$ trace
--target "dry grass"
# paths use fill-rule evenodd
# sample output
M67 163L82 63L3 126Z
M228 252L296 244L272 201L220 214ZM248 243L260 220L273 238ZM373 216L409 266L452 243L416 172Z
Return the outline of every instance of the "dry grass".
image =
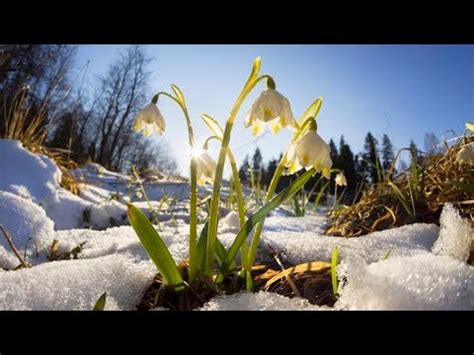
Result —
M31 109L26 103L26 90L20 90L8 104L5 98L4 110L5 124L5 132L2 138L21 141L24 147L34 154L43 154L53 160L62 172L61 186L66 189L77 195L80 191L80 182L74 179L68 170L77 168L77 164L70 158L70 152L64 150L58 149L47 148L44 144L47 134L46 127L44 123L47 112L47 105L44 105L34 112Z
M459 209L461 216L470 220L474 226L474 194L473 187L474 168L466 164L460 164L456 162L456 155L463 145L474 141L474 137L470 136L446 150L445 154L433 154L425 157L422 169L418 170L416 177L411 171L406 171L394 178L392 183L397 187L390 186L390 181L386 180L370 187L364 194L359 202L351 206L340 208L331 212L331 222L325 234L346 237L354 237L390 228L418 222L437 223L444 203L449 202ZM395 192L396 187L400 192L408 203L405 207Z

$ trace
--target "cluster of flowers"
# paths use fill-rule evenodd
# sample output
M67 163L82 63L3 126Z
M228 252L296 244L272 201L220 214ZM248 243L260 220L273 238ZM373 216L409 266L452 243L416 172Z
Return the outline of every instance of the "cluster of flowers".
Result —
M251 106L247 115L245 122L246 127L249 127L254 135L258 135L262 133L266 123L275 135L283 128L288 127L293 130L301 129L293 116L289 100L276 90L268 87L259 96ZM329 146L318 134L315 127L310 127L307 132L294 142L289 148L286 163L287 173L291 174L303 168L309 169L313 167L325 177L329 178L332 165ZM156 104L152 102L142 109L138 114L133 124L134 131L144 131L144 135L148 137L154 130L159 136L165 132L165 121ZM216 162L208 153L206 149L200 149L192 155L196 163L196 171L198 184L202 185L207 182L212 184L216 169ZM345 176L340 173L337 179L338 185L346 185Z

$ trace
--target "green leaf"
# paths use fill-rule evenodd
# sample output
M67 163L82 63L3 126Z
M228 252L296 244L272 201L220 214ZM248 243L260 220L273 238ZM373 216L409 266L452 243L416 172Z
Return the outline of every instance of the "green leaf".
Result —
M300 120L300 126L304 124L307 119L311 117L316 118L321 108L323 99L321 98L323 97L318 97L304 112Z
M205 257L207 243L207 239L208 221L207 221L202 230L198 242L198 249L197 256L198 262L197 262L199 270L204 271L206 258ZM223 244L216 238L215 252L219 263L222 263L225 258L227 251ZM230 265L231 269L236 267L235 262Z
M183 280L178 268L173 259L166 245L163 241L154 227L143 212L131 204L128 204L128 217L131 224L146 251L157 267L163 279L163 283L170 286L175 286L177 290L182 289L184 285Z
M182 106L186 107L186 103L185 100L184 95L180 89L179 88L179 87L173 84L171 84L171 87L174 92L176 97Z
M339 254L340 252L339 247L336 246L333 250L332 252L331 265L331 274L332 282L333 294L336 295L337 293L338 288L337 281L337 269L336 269L338 262Z
M223 139L223 136L224 132L222 128L218 122L208 114L202 114L200 115L204 122L214 135L215 135L221 139Z
M247 237L258 222L268 215L272 211L290 198L303 187L306 182L315 174L314 167L310 169L296 179L293 183L278 194L253 214L246 222L237 235L233 243L227 253L224 261L221 266L220 275L221 277L227 272L232 261L234 261L236 255L243 242L247 239Z
M398 199L404 208L407 213L408 214L413 217L414 217L414 213L409 206L404 195L403 194L400 190L394 183L387 179L387 182L394 192L395 195Z
M207 238L208 228L209 221L207 220L200 234L200 236L198 240L197 251L197 261L198 269L202 271L203 271L205 267L206 253Z
M96 302L95 307L94 305L93 311L103 311L105 307L106 301L106 292L104 292L99 298Z
M294 208L295 216L297 217L301 217L303 215L301 210L298 198L296 194L293 196Z

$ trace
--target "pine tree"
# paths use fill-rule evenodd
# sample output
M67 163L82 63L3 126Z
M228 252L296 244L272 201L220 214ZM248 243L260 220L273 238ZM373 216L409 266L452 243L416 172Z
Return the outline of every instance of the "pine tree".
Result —
M252 158L252 167L254 170L258 170L262 168L262 162L263 160L260 149L257 147Z
M255 182L256 183L262 183L262 178L264 174L263 160L261 152L259 148L257 147L252 158L252 166Z
M333 168L340 168L338 167L339 159L339 154L336 145L333 140L332 137L329 142L330 152L330 157L333 163ZM330 193L334 193L335 185L335 180L336 173L331 173L329 187Z
M356 186L357 180L356 171L354 163L354 156L352 151L349 145L345 141L343 136L341 136L339 149L339 153L337 165L338 168L343 170L346 177L347 183L347 189L350 191L354 191Z
M368 182L368 176L367 165L366 161L362 158L362 154L356 154L354 157L354 163L356 178L355 191L356 193L361 190L361 185L366 185ZM357 202L361 196L360 197L360 193L358 196L355 196L355 202Z
M336 146L332 138L331 138L329 142L330 152L330 156L333 163L335 165L338 160L338 151ZM341 139L343 139L342 136Z
M274 174L277 168L278 162L278 160L274 159L273 159L269 161L266 170L265 168L265 173L263 177L263 184L268 187L270 184Z
M413 158L418 165L422 165L423 161L423 157L419 154L419 151L417 146L413 140L411 140L410 143L409 149L411 154L410 155L410 164L413 165Z
M378 142L376 138L369 132L365 139L363 159L367 165L367 169L370 180L373 184L379 182L381 178L379 170L382 168L378 153Z
M242 183L246 183L249 182L249 169L250 171L249 157L250 156L246 155L242 164L239 170L239 178Z
M388 136L389 135L384 134L382 140L382 161L383 159L382 165L385 172L391 167L395 159L394 150L393 151L393 146Z

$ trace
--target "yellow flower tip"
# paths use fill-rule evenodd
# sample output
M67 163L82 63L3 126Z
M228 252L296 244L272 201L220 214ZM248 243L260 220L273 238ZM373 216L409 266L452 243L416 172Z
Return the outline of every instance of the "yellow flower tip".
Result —
M315 131L309 130L303 136L293 143L288 152L290 171L292 170L293 165L297 164L306 168L314 167L317 172L321 172L325 177L328 176L332 163L330 156L330 151L329 147Z
M253 127L254 124L259 123L261 124L268 123L272 132L277 134L284 126L294 126L294 117L288 99L282 95L277 90L270 88L263 91L251 106L247 115L245 122L246 127ZM258 132L257 128L254 129Z
M466 122L465 126L467 127L465 128L471 131L471 133L474 133L474 123L468 122Z
M252 126L251 131L254 136L256 136L260 135L263 131L263 124L262 124L258 122L254 122L254 124Z
M205 149L201 149L195 151L192 158L195 163L196 174L197 184L201 186L205 185L206 182L213 183L215 175L216 167L216 163L208 153Z
M322 171L322 173L323 177L329 180L330 178L330 168L324 168Z

